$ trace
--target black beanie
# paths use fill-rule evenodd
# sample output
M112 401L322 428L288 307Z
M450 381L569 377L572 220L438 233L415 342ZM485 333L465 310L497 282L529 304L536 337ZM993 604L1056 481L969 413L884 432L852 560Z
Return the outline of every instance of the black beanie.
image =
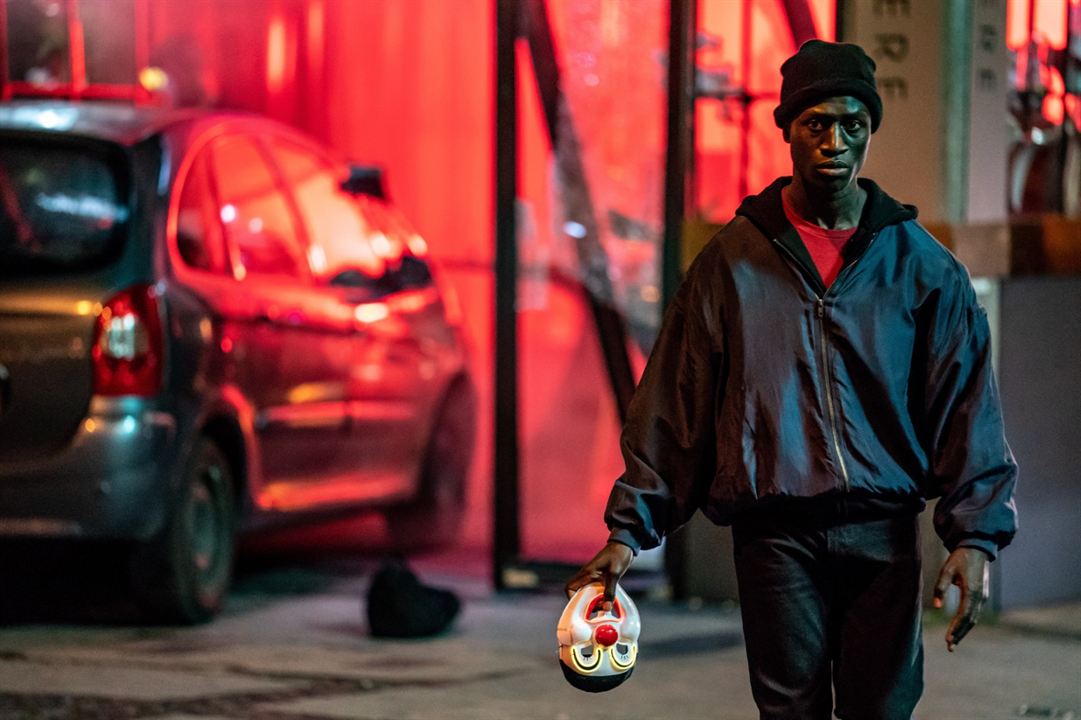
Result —
M784 130L805 109L827 98L839 96L852 96L862 101L870 113L872 134L879 128L883 112L882 101L877 91L874 74L876 65L860 46L848 43L834 43L813 39L804 43L797 52L782 64L781 73L783 78L779 105L773 110L776 125Z

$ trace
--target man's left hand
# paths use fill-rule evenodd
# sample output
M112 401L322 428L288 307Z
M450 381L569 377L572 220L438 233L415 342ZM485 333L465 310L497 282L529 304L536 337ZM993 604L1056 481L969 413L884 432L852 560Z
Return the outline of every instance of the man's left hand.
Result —
M960 599L956 613L947 629L945 637L948 649L951 653L977 622L983 607L989 596L989 571L987 554L978 549L961 547L951 552L941 569L934 591L933 607L941 609L946 591L951 584L958 586L960 593Z

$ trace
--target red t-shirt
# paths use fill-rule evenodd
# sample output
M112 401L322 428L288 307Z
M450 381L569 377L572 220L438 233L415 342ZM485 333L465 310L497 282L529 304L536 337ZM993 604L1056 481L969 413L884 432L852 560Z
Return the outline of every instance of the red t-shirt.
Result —
M827 288L834 282L843 266L842 250L847 241L853 236L858 228L844 229L839 230L823 228L807 221L799 215L790 203L786 192L782 194L782 203L786 217L795 228L808 251L819 273Z

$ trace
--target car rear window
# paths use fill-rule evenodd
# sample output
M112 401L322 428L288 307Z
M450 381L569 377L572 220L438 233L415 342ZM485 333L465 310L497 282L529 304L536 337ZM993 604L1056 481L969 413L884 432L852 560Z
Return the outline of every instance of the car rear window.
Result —
M0 137L0 276L94 268L115 255L119 248L122 227L129 216L117 163L111 162L106 152L92 146L60 145L10 137Z

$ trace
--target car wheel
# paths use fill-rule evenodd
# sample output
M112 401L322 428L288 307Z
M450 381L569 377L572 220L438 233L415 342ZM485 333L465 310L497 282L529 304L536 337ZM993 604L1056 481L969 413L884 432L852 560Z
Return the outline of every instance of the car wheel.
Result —
M468 474L473 454L476 428L476 399L472 387L466 382L455 383L444 399L432 431L422 467L417 495L407 503L390 509L387 516L391 539L396 548L406 550L424 549L451 543L458 537L464 515Z
M232 577L235 542L234 481L226 457L211 439L203 437L197 441L183 475L176 503L164 528L153 540L137 547L133 559L133 584L141 603L154 619L170 623L191 624L208 621L222 608Z

